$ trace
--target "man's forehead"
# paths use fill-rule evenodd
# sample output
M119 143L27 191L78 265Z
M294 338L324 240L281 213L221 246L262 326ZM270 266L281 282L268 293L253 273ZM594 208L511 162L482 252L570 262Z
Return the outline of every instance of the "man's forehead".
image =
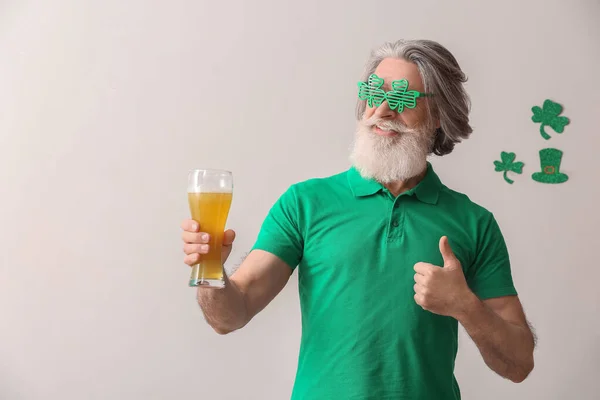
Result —
M374 72L379 77L384 80L384 87L389 87L393 81L404 79L408 81L410 88L423 88L421 77L416 64L400 59L384 59L377 67Z

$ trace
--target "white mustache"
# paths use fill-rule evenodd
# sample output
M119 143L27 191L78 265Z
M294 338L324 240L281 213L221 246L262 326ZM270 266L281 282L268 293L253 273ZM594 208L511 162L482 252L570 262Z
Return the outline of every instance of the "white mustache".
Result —
M403 124L395 121L384 120L377 118L372 117L365 121L365 125L370 128L376 126L383 130L396 132L400 134L405 133L415 133L416 130L409 128Z

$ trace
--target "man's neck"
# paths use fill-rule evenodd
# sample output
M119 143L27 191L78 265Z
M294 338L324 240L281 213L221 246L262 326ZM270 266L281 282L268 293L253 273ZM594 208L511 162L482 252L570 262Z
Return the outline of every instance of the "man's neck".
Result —
M396 197L401 194L415 187L425 176L427 172L427 167L421 173L413 177L406 180L401 180L383 184L390 192L394 197Z

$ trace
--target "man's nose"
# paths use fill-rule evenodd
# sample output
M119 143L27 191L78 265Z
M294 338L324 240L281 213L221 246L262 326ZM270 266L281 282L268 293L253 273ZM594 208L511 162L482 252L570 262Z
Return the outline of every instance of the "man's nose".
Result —
M389 105L387 101L383 101L381 105L377 107L375 111L374 116L378 118L387 119L394 118L395 114L394 110L390 109Z

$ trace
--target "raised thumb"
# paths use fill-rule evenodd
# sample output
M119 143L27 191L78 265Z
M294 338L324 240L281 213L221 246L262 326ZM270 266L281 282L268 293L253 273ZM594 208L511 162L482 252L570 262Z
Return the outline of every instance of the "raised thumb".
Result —
M444 261L444 267L454 266L458 261L454 253L451 248L447 237L443 236L440 240L439 247L440 247L440 251Z

